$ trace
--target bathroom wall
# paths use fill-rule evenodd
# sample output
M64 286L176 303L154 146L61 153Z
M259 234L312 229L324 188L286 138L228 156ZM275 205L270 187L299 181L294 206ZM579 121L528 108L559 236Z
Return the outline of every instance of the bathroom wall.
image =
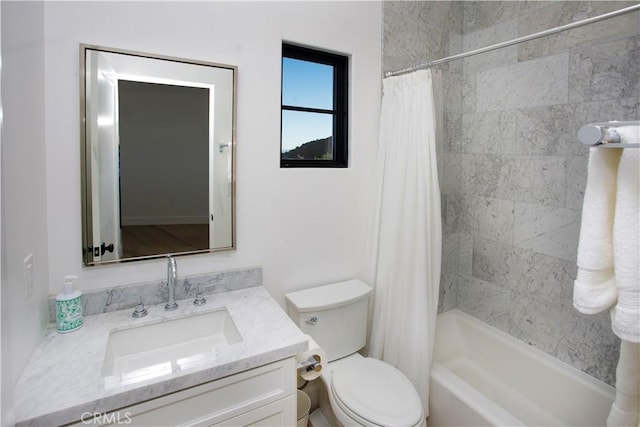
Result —
M8 298L2 298L4 284L8 282L5 265L5 238L3 233L4 225L4 213L3 198L0 196L0 336L7 337L7 343L0 341L0 427L10 426L12 421L10 414L6 409L13 406L13 381L10 369L11 352L8 345L10 333L8 319ZM2 185L2 168L3 114L2 85L0 84L0 189ZM0 47L2 44L2 3L0 3ZM2 68L0 65L0 83L2 78ZM2 51L0 48L0 64L2 59Z
M3 302L8 309L6 313L11 330L11 340L8 344L15 356L12 372L16 380L15 370L20 367L20 360L29 355L38 339L42 327L46 321L46 307L48 258L46 234L46 173L44 142L44 61L43 36L43 4L33 3L5 2L2 8L2 43L3 151L2 156L3 237L5 245L3 253L3 271L4 279L2 284ZM29 255L33 256L33 288L28 292L25 286L23 260Z
M307 286L356 276L360 269L366 205L363 189L369 178L377 136L380 98L381 4L377 2L13 2L1 2L2 82L2 372L2 424L11 425L11 393L15 382L40 339L47 322L47 295L60 293L64 274L80 275L79 287L84 290L163 279L167 271L164 259L85 269L81 263L79 100L79 42L238 65L238 92L237 251L229 254L192 256L177 259L180 276L261 265L264 285L282 305L284 292ZM283 40L351 54L350 168L337 170L279 168L281 44ZM33 253L33 290L25 292L23 259Z
M362 220L367 207L365 188L369 179L377 138L380 99L381 3L374 2L44 2L45 58L47 209L50 264L48 279L51 294L60 291L64 274L77 274L79 287L87 289L162 279L166 273L165 260L157 260L83 269L81 262L79 132L78 125L78 43L87 43L229 64L238 65L237 160L237 251L229 254L191 256L178 259L179 275L188 275L258 265L262 266L264 285L284 305L284 292L357 276L362 261L364 224ZM283 40L322 48L351 55L350 165L345 169L279 169L281 46Z
M44 11L43 4L31 2L2 2L1 30L2 34L2 65L1 76L2 100L2 333L2 425L11 425L12 415L11 405L13 385L38 342L47 320L48 267L47 228L47 211L44 112L44 54L43 35ZM24 285L25 281L23 261L29 255L33 256L33 287L28 292Z
M639 13L634 13L577 29L458 61L449 64L455 74L448 84L450 98L445 108L447 136L444 155L443 206L445 270L441 284L441 310L456 307L610 384L614 382L619 342L610 329L608 314L584 316L572 308L572 293L588 151L576 141L577 130L585 123L612 119L627 120L638 118L640 70L637 66L640 52ZM634 2L506 2L462 2L462 49L466 51L628 6ZM450 26L445 23L446 28L457 28L457 20ZM388 16L385 2L385 30ZM454 79L462 75L462 85Z

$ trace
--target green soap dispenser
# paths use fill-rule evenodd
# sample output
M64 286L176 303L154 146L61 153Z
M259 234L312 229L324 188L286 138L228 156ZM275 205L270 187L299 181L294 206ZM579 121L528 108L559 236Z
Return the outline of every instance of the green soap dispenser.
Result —
M69 275L64 277L64 291L56 296L56 324L57 332L62 333L67 333L79 329L83 324L82 292L78 290L74 290L73 281L77 276Z

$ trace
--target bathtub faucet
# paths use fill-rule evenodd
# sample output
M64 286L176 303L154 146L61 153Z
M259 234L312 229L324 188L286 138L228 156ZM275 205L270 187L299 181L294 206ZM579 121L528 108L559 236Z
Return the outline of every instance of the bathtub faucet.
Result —
M177 268L176 261L173 256L169 255L167 258L168 262L167 273L167 279L169 294L169 298L167 303L165 306L165 310L169 311L177 309L178 305L175 301L175 287L177 279Z

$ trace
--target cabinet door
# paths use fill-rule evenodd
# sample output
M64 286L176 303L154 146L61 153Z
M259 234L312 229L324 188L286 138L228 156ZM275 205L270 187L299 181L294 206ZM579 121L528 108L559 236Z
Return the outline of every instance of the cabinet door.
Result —
M93 426L115 426L125 424L129 426L147 427L208 426L218 424L227 425L224 420L230 420L293 396L294 400L296 395L296 370L294 357L283 360L170 394L104 414L98 414L89 420ZM87 426L87 417L72 426ZM295 425L295 401L293 419ZM282 414L289 414L283 410Z
M254 410L248 412L223 422L211 425L211 427L229 427L272 426L296 426L296 413L297 409L296 394L286 398Z

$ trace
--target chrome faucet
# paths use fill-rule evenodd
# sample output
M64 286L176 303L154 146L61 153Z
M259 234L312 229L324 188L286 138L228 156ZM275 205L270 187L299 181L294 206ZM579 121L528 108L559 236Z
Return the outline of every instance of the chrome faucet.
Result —
M168 262L167 275L167 279L169 294L169 298L167 303L164 309L168 311L177 309L178 305L175 301L175 287L177 279L177 268L176 261L170 254L167 258Z

